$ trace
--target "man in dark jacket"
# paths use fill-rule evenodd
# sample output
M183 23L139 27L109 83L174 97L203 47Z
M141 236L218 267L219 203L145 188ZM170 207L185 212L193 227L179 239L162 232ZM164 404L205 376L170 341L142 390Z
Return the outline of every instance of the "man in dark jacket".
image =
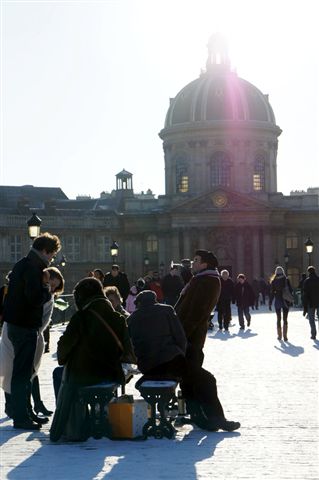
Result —
M157 372L166 370L172 373L174 362L181 362L180 357L184 358L186 350L186 337L182 326L172 306L157 303L156 293L150 290L146 290L138 294L135 301L137 308L130 316L128 320L129 330L138 364L139 370L143 373L150 374L154 373L155 368Z
M139 294L136 299L137 310L131 314L128 321L130 333L140 371L149 378L180 378L183 395L186 400L188 411L192 405L191 421L203 429L216 431L220 429L231 431L239 428L240 423L227 421L217 394L216 382L213 376L195 363L185 355L186 347L186 337L179 319L171 306L156 303L156 294L151 291L144 291ZM195 408L199 409L195 415Z
M48 233L44 233L35 239L28 255L16 263L12 270L4 308L3 319L8 325L8 337L14 348L14 359L11 386L12 415L14 428L35 430L40 428L36 418L29 409L29 398L31 390L31 382L32 370L39 328L42 324L43 306L51 297L48 272L47 283L43 283L43 270L48 267L52 259L61 247L59 238Z
M130 285L126 273L120 271L119 265L113 264L111 270L111 271L106 274L104 278L103 286L107 287L110 286L116 286L118 289L123 299L123 306L125 307L126 300L128 296L130 289Z
M218 302L216 307L218 314L218 321L220 331L224 327L225 332L229 330L229 325L231 318L231 303L234 299L234 283L230 277L228 270L221 270L221 290Z
M220 278L217 268L217 259L212 253L205 250L196 251L193 263L193 269L194 275L190 281L182 291L180 296L175 306L176 312L184 328L187 339L191 346L193 356L196 356L200 365L202 365L204 357L202 350L205 343L209 320L211 313L216 305L220 294Z
M212 252L205 250L196 250L193 262L193 269L194 275L190 281L184 288L175 307L176 312L184 328L188 343L186 356L187 366L187 375L182 378L181 386L183 395L186 400L187 408L193 422L200 427L209 430L216 430L221 429L231 431L240 428L240 423L226 420L223 409L218 397L216 379L211 373L202 368L204 358L203 349L206 338L210 315L218 300L220 292L220 280L217 268L218 264L216 257Z
M249 328L251 321L251 315L249 309L249 307L254 305L255 301L255 296L252 288L250 284L248 283L244 274L239 274L237 277L237 282L235 286L235 301L237 305L238 313L238 317L241 331L245 329L244 315L247 321L247 325Z
M316 274L315 267L309 266L307 270L308 274L308 279L307 277L303 284L304 300L304 305L305 309L308 313L308 318L311 330L311 339L316 339L316 334L317 334L315 322L315 314L316 310L319 311L319 278Z
M162 280L162 288L164 299L164 303L169 305L174 306L177 300L184 285L183 281L179 275L178 270L178 265L174 264L171 267L170 271Z

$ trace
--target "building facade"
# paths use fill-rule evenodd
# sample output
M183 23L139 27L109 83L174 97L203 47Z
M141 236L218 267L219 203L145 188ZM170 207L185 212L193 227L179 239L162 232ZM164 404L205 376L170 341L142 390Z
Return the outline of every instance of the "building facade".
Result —
M309 189L305 192L292 192L288 197L277 191L277 157L278 139L281 133L267 95L232 71L225 43L216 35L209 40L206 69L199 77L184 87L170 102L164 126L159 135L163 142L165 169L165 194L156 198L150 191L137 195L133 189L133 175L123 169L116 177L116 189L110 194L102 193L98 200L83 196L71 201L59 188L21 187L0 187L0 262L2 275L12 268L12 264L28 251L30 244L27 234L26 222L35 210L42 220L41 231L49 231L61 237L67 263L64 269L68 291L72 290L75 282L97 267L107 271L114 259L127 272L131 281L150 270L167 271L171 260L178 262L185 257L191 258L197 248L207 248L215 252L221 266L229 269L234 277L239 273L245 273L249 279L270 276L277 264L285 266L294 286L298 284L301 273L305 271L309 263L319 264L319 189ZM115 240L119 245L119 253L116 259L110 257L110 245ZM308 237L314 242L314 249L311 257L307 255L304 244Z

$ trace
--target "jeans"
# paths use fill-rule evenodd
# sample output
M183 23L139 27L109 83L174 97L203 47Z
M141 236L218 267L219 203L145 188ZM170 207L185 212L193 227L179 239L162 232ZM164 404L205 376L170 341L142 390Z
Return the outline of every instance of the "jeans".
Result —
M38 332L36 329L26 328L8 323L8 337L12 344L14 349L14 355L13 368L11 382L11 394L12 416L14 421L19 422L25 421L29 416L28 412L30 403L31 385L31 378L33 370L33 366L34 358L38 336Z
M250 323L251 317L249 310L249 306L247 307L239 307L238 305L238 315L240 327L244 327L245 326L244 321L244 315L248 323L249 321Z
M311 337L316 337L317 331L316 332L315 317L315 312L317 308L315 307L308 307L308 318L311 330Z

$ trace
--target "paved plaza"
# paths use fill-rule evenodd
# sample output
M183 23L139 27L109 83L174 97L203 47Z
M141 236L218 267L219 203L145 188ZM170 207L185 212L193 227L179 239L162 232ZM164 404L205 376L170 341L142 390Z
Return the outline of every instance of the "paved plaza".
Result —
M28 480L41 479L69 480L110 479L115 480L158 479L264 479L279 480L284 479L319 480L319 360L319 341L310 340L310 331L308 323L300 310L292 310L289 315L288 343L280 342L276 339L276 325L275 314L264 307L253 313L251 327L243 332L239 331L235 308L229 334L214 329L208 333L205 351L205 367L216 375L221 400L228 419L241 421L241 430L232 433L222 432L206 432L188 425L180 427L174 440L118 441L89 439L86 443L51 444L49 440L49 426L44 426L40 432L27 432L12 429L12 422L4 415L4 405L2 392L0 414L1 464L0 479ZM51 352L44 355L39 375L43 400L48 408L54 409L54 398L51 380L51 373L56 364L56 343L64 327L60 325L52 328L51 339ZM127 393L137 393L133 383L128 385Z

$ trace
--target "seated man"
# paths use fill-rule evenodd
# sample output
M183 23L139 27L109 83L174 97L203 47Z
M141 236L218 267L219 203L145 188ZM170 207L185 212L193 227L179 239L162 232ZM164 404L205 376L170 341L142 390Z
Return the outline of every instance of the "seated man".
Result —
M109 301L105 298L101 282L94 278L84 278L74 287L74 298L78 310L72 317L65 331L58 342L57 354L59 365L64 365L62 384L58 396L57 407L50 432L51 441L57 441L68 431L67 440L84 440L88 436L83 425L79 424L83 419L76 418L72 411L73 407L78 403L78 391L80 387L92 385L105 381L111 381L121 384L125 381L121 363L121 359L124 352L128 337L128 332L125 318L115 311Z
M180 379L182 383L191 384L193 388L184 392L182 387L183 394L186 393L185 397L188 405L195 404L197 409L196 414L192 414L192 421L201 428L214 431L220 429L231 431L240 427L239 422L226 421L222 407L218 398L215 378L200 366L185 357L187 342L184 330L172 306L156 303L156 293L146 290L137 295L136 302L137 309L128 319L129 329L139 369L146 377L162 379L175 378Z

